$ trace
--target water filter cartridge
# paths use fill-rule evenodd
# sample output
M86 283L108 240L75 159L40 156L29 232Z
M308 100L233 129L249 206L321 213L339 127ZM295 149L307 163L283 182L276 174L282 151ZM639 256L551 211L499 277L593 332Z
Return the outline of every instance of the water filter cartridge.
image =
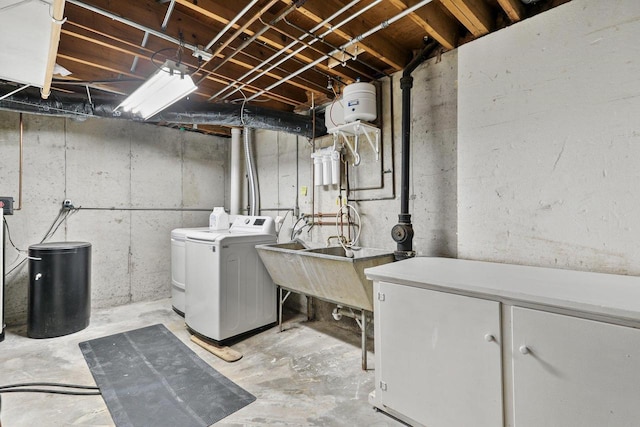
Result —
M322 154L318 152L311 155L314 165L314 180L315 186L323 186L323 173Z
M332 175L332 165L331 154L329 151L323 150L322 159L323 182L323 185L331 185Z
M340 161L340 152L332 149L331 153L331 157L332 175L331 184L335 185L339 185L340 183L341 168Z

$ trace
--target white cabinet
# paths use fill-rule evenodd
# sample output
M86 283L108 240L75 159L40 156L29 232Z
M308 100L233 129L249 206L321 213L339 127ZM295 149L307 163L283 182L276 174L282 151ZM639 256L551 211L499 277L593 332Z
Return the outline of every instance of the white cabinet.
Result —
M472 298L382 282L378 284L374 294L377 298L375 307L376 319L376 364L377 394L382 405L426 426L502 426L502 387L500 341L500 308L497 302Z
M640 421L640 330L633 328L512 306L512 339L514 425L518 427L561 426L637 426Z
M376 388L369 399L373 405L411 424L432 427L525 427L558 426L567 427L640 426L640 278L448 259L416 258L366 270L367 278L374 280Z

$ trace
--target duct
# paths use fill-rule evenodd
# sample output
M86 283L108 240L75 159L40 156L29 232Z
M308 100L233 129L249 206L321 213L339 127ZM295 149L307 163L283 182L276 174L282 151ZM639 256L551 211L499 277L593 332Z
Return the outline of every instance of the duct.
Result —
M160 112L145 122L152 123L164 122L178 124L214 125L225 126L245 126L253 128L283 132L310 138L316 135L326 134L326 128L323 123L316 121L314 130L314 123L311 117L293 113L265 108L259 106L216 103L199 103L190 102L174 104L173 110ZM0 99L0 110L4 110L34 114L71 118L77 120L92 117L125 119L142 122L141 118L119 111L115 111L116 105L101 103L94 99L95 105L75 99L66 99L61 98L44 100L34 96L25 95L21 94ZM189 106L189 111L178 111L174 109Z
M246 167L249 185L249 215L255 216L260 214L259 197L259 189L257 177L257 172L255 166L255 161L252 144L252 137L253 129L245 127L243 131L244 135L244 147Z
M230 185L230 215L237 215L241 214L242 194L242 187L241 183L242 179L242 130L239 128L231 128L231 162Z
M320 57L312 62L286 77L263 89L246 99L249 101L253 100L280 85L327 59L331 56L339 53L343 50L359 42L380 30L385 28L403 18L423 6L431 2L433 0L422 0L417 3L385 21L365 32L353 38L348 42L340 46L340 48Z
M402 93L402 118L401 122L402 128L401 167L401 210L398 223L392 229L391 234L393 239L397 244L397 248L394 254L396 259L399 260L414 257L415 253L412 246L414 234L411 221L411 215L409 212L409 195L410 161L411 111L411 91L413 84L413 78L411 75L416 68L427 59L437 45L436 41L431 41L427 45L405 68L400 82Z

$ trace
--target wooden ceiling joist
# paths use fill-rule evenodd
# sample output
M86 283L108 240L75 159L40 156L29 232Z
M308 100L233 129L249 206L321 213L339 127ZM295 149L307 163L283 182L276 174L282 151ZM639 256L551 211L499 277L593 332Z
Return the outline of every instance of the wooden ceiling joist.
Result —
M499 5L500 5L507 15L512 22L517 22L523 19L524 15L524 7L520 0L498 0Z
M386 38L381 34L373 34L359 42L359 43L366 51L386 64L395 71L401 70L407 62L409 58L390 40ZM316 1L310 1L303 4L297 11L316 23L320 23L334 12L345 6L336 0L324 0L320 2ZM366 32L379 23L369 26L363 23L362 19L354 19L345 26L338 29L331 33L340 37L346 42Z
M224 17L220 12L226 9L220 5L221 1L204 0L200 0L196 3L189 0L176 0L176 3L208 18L225 25L229 23L231 19ZM258 37L257 40L279 50L285 48L288 43L284 42L281 36L268 32ZM316 66L323 71L346 81L353 81L355 76L350 75L342 72L337 69L330 69L327 65L319 64ZM295 54L295 58L307 64L312 62L319 57L311 52L304 50ZM243 33L250 37L254 36L257 32L248 27ZM264 13L262 19L268 22L272 17ZM292 49L286 49L285 54L293 53ZM235 29L241 28L237 23L231 27Z
M411 13L408 17L415 23L426 31L427 35L434 39L448 50L454 49L457 45L459 34L458 28L459 24L443 11L437 2L433 1ZM401 11L413 6L419 2L419 0L389 0L397 9Z
M494 18L488 5L482 0L440 0L443 5L477 38L488 33L492 30Z
M110 42L99 40L98 37L93 37L70 30L64 30L66 35L81 40L125 54L130 55L132 59L136 57L148 59L153 52L149 49L134 45L124 40L111 36L100 34L100 37L110 41ZM319 93L318 89L311 88L308 84L304 84L295 79L287 80L288 84L302 91L302 93L309 91L314 91ZM240 60L236 58L232 58L230 62L239 66L247 70L254 68L254 65ZM277 100L294 106L300 103L294 100L285 98L284 101L282 96L276 96ZM278 80L282 79L282 75L274 72L270 72L265 74L274 80ZM92 31L91 29L75 23L71 21L69 26L84 29L88 34ZM194 69L198 66L188 64L187 62L184 63ZM118 47L119 44L129 48ZM214 75L223 75L220 73L214 73ZM224 55L218 55L220 59ZM230 82L235 79L229 78ZM255 94L258 90L253 91ZM142 78L145 76L138 76Z

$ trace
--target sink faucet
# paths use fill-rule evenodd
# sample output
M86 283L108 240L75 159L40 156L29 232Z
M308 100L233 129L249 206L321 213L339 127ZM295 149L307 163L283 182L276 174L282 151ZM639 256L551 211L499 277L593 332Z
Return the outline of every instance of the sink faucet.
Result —
M339 239L339 240L344 246L347 242L347 239L342 235L339 236L337 235L333 236L329 236L327 239L327 241L326 246L329 247L331 239Z

